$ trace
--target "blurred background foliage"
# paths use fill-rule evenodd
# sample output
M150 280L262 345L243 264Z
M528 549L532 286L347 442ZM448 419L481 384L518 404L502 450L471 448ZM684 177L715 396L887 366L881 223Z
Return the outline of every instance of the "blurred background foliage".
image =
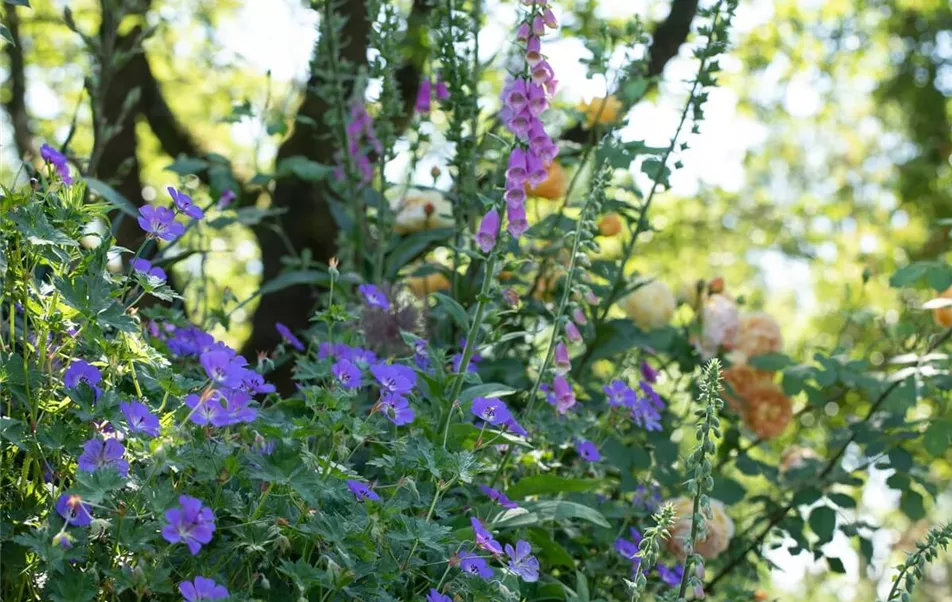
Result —
M918 332L908 332L909 349L935 328L930 313L916 309L934 293L900 293L888 286L891 273L912 260L949 259L952 199L952 7L947 0L754 0L740 4L731 55L724 58L720 88L714 90L700 134L691 138L669 192L659 196L652 211L652 227L633 267L685 292L695 280L723 277L729 292L778 317L784 328L786 354L806 360L819 348L834 348L877 365L898 352L884 332L905 311L919 312ZM119 25L120 36L151 29L143 44L151 73L161 92L161 107L145 85L132 127L96 175L137 203L164 200L167 185L183 185L206 205L223 191L222 181L204 185L187 162L213 153L227 159L238 181L264 183L245 190L260 209L271 205L278 149L299 123L317 17L304 3L287 0L141 0ZM18 157L37 164L40 143L60 145L69 137L70 155L85 157L93 150L92 120L84 83L94 67L81 39L63 16L67 2L36 0L31 8L3 4L3 21L14 44L3 44L0 182L26 177ZM175 268L187 298L205 297L209 306L234 306L261 285L263 257L250 227L237 223L207 239L191 237L186 245L197 252ZM601 75L586 81L580 61L591 56L575 36L595 38L603 26L621 28L635 16L652 24L693 3L577 0L558 2L563 25L556 66L583 77L562 79L566 132L578 117L571 109L609 87ZM883 573L870 570L862 554L852 554L844 576L831 580L826 567L777 554L771 597L787 600L871 600ZM666 66L663 80L633 109L623 135L655 145L666 145L693 66L689 43ZM447 188L449 176L432 177L449 154L436 117L414 162L407 155L420 138L411 131L398 142L399 155L387 168L392 181ZM927 525L902 516L892 498L858 509L893 527L893 550L908 550ZM502 54L513 10L511 4L491 1L480 56ZM101 2L82 0L68 3L75 29L93 36L100 26ZM915 593L918 600L949 600L948 556ZM255 300L234 312L230 329L215 333L239 347L251 334ZM942 494L933 519L940 521L952 515L949 491ZM502 70L493 89L481 89L484 107L495 106ZM949 452L938 450L935 470L947 481ZM618 238L602 240L607 257L620 252ZM127 91L142 83L120 74L115 81ZM842 425L835 403L821 419ZM928 282L937 291L952 283Z

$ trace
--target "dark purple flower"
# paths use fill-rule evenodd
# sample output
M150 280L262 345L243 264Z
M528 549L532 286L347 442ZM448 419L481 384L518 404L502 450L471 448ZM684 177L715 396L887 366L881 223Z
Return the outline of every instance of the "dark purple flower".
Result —
M348 488L353 494L358 502L362 502L366 500L376 501L380 501L381 498L370 488L370 486L362 482L348 479L346 482Z
M88 526L92 522L91 507L87 504L83 503L81 497L77 495L62 494L58 499L55 505L56 512L65 520L68 525L78 527Z
M431 108L431 99L432 93L431 86L431 82L429 78L422 78L420 82L416 99L415 106L416 112L425 114L430 112Z
M657 569L662 582L669 586L675 586L679 585L683 577L683 566L679 564L675 564L669 568L661 564L658 564Z
M624 538L617 538L614 545L616 551L627 560L633 560L638 556L639 550L638 543L632 541Z
M509 509L519 508L517 504L509 499L505 494L493 488L483 485L479 485L479 489L493 501L497 503L504 508Z
M478 576L485 580L490 580L493 576L493 571L484 559L479 557L472 553L468 552L463 552L459 554L460 563L460 567L462 571L469 574Z
M270 456L276 448L276 442L267 440L259 434L256 434L255 440L251 447L252 450L255 454L263 456Z
M125 447L115 439L100 440L94 438L85 442L83 452L78 459L78 469L85 472L92 472L104 468L114 468L124 477L128 476L129 462L124 459Z
M68 388L72 389L77 387L81 383L85 383L94 391L96 400L100 397L102 390L97 386L101 381L102 377L99 369L82 360L74 360L67 369L64 375L64 385Z
M388 395L381 398L379 405L385 416L396 425L399 426L411 423L415 417L414 410L409 406L409 402L403 397L398 395Z
M658 374L656 370L646 361L642 361L640 368L641 372L645 380L649 383L656 383Z
M426 598L426 602L453 602L452 598L447 595L441 594L437 589L431 588Z
M150 238L157 238L169 241L173 241L183 234L185 230L183 225L175 221L175 212L166 207L154 207L150 205L145 205L139 209L138 223L143 230L148 234Z
M43 144L40 150L41 158L56 167L57 171L65 184L71 184L73 180L70 174L66 156L54 148L47 144Z
M167 274L162 268L153 266L149 261L141 258L135 258L130 263L133 270L158 279L164 282L167 278Z
M607 403L613 407L630 407L636 401L636 395L632 389L627 386L624 382L618 379L614 379L611 383L603 387L603 392L608 396Z
M495 247L500 225L500 217L497 210L493 208L483 216L476 238L477 244L484 253L488 253Z
M388 395L405 395L410 393L416 385L416 374L411 368L401 365L377 364L370 367L371 372L380 384L381 394Z
M535 556L531 555L531 547L529 543L523 540L519 540L514 548L508 544L505 546L505 550L510 559L508 565L511 571L527 582L534 582L538 580L539 576L539 563Z
M571 369L571 363L568 350L564 342L560 341L555 348L554 357L554 366L558 374L567 374Z
M510 420L512 416L506 405L501 399L477 397L473 399L471 411L476 417L491 425L500 425L505 423Z
M201 219L205 216L202 209L193 203L191 197L173 187L169 186L167 190L177 209L184 214L194 219Z
M473 528L476 546L493 554L501 554L503 550L499 542L495 540L491 534L476 517L471 517L471 524Z
M195 424L202 426L210 425L219 420L219 416L224 412L220 396L217 392L213 391L202 396L195 394L191 394L186 397L184 401L185 405L191 409L188 419Z
M168 509L165 513L167 523L162 530L162 537L170 543L185 543L193 556L198 554L202 546L209 543L216 528L214 512L209 508L204 506L200 499L183 495L179 497L180 507Z
M287 326L280 322L275 322L275 328L286 342L299 351L305 351L305 346L291 331Z
M59 546L62 550L67 550L73 547L73 539L71 535L65 531L60 531L54 535L52 539L52 544L55 546Z
M528 432L518 423L514 417L510 417L510 419L504 422L503 426L508 430L513 433L524 437L528 437Z
M589 462L597 462L601 460L602 456L594 443L587 440L579 440L576 447L578 454L585 460Z
M217 584L214 580L201 576L196 576L193 581L184 581L179 584L179 590L186 602L200 602L208 600L220 600L228 597L229 593L225 586Z
M250 406L252 400L250 394L240 390L230 390L226 393L219 393L220 396L224 397L225 404L221 412L211 419L212 424L219 427L235 425L241 423L249 423L254 421L257 417L257 409Z
M362 375L360 368L347 359L341 359L333 365L331 371L333 376L341 386L347 389L360 388Z
M269 394L275 392L276 388L273 384L267 383L262 375L252 370L246 370L240 389L251 395L262 394Z
M380 308L385 311L389 311L390 307L390 303L386 296L380 288L371 284L363 284L358 287L359 291L363 296L368 306Z
M235 388L240 387L246 372L241 360L232 351L221 349L212 349L201 354L200 363L211 380L220 386L228 388Z
M237 196L235 192L229 189L221 193L218 202L218 208L223 209L230 205L232 202L236 200Z
M641 541L642 541L643 537L641 533L637 528L631 527L629 530L632 540L636 545L640 545Z
M128 427L130 432L140 432L154 437L159 434L160 427L159 420L156 416L152 415L147 406L139 402L121 402L120 408L126 419Z

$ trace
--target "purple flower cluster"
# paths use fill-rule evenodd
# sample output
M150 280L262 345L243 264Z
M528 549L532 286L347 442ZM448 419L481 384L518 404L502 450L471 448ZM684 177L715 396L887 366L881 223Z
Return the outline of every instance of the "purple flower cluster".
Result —
M371 366L370 371L378 383L380 391L380 399L375 408L381 410L387 418L397 426L408 424L414 420L415 416L414 410L410 407L406 396L412 393L416 385L417 375L413 369L403 365L379 363Z
M501 115L508 129L516 136L518 143L511 152L506 172L506 190L504 196L507 204L508 230L513 237L518 237L528 229L525 207L526 185L537 186L547 178L548 172L545 164L552 161L559 151L558 146L547 133L539 116L549 107L549 98L557 87L554 71L541 52L541 36L546 33L546 28L556 28L558 24L546 0L533 0L517 33L517 39L525 45L525 59L527 66L525 72L508 82L503 91L502 98L504 104Z
M390 307L390 303L385 293L380 288L375 285L369 284L361 284L358 288L368 306L378 308L384 311L389 311Z
M376 354L371 351L358 347L351 346L341 343L336 343L324 342L319 344L318 353L318 360L333 359L337 360L345 359L355 364L371 365L377 363L379 359Z
M102 381L102 376L100 370L94 366L82 360L74 360L67 369L64 375L64 384L67 388L74 389L83 383L92 389L97 400L102 395L102 389L97 385Z
M94 438L85 442L83 452L78 459L78 469L84 472L94 472L101 469L115 469L124 477L128 476L130 466L128 461L124 459L125 447L117 439L109 439L103 440Z
M152 265L148 260L141 258L136 258L130 262L131 268L135 271L150 277L153 277L163 282L167 280L167 274L162 268Z
M374 132L374 121L362 104L356 104L351 108L349 121L346 126L347 149L362 185L368 184L373 176L373 166L366 150L367 145L378 154L382 152L382 147ZM338 153L337 157L338 166L335 170L335 176L342 181L346 176L344 165L346 160Z
M193 556L198 554L202 546L209 543L216 528L214 512L198 499L183 494L179 499L179 507L169 509L165 513L166 524L162 530L162 537L170 543L185 543Z
M613 407L623 407L630 410L632 418L637 425L649 431L660 431L662 427L660 423L661 416L660 412L665 408L665 404L647 381L640 381L639 386L644 395L640 396L624 382L620 379L616 379L602 388L607 397L607 403Z
M487 496L490 500L495 502L506 509L512 509L519 508L517 504L509 499L505 494L493 488L483 485L479 485L480 491Z
M238 389L218 390L209 389L201 395L195 394L188 395L184 401L185 405L190 408L189 420L197 425L221 427L253 422L257 417L257 410L251 406L252 398L247 392Z
M461 570L468 574L477 576L485 580L490 580L493 576L493 570L484 559L470 552L463 552L459 554L459 562Z
M65 184L71 184L73 180L70 174L66 156L54 148L47 144L43 144L40 150L41 158L54 166Z
M437 73L432 80L428 77L421 79L415 103L415 108L416 112L423 114L429 113L431 109L431 101L434 97L438 101L443 101L448 99L450 95L446 85L441 79L439 74Z
M185 581L179 584L179 590L186 602L202 602L208 600L220 600L228 597L229 593L224 585L219 585L212 579L201 576L197 576L191 581Z

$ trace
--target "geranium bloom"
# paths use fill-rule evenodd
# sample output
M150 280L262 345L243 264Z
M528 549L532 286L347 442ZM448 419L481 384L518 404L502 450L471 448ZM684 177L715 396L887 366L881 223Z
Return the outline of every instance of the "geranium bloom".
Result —
M453 602L452 598L446 595L440 593L437 589L431 588L426 598L426 602Z
M237 196L235 192L229 189L228 189L221 193L218 202L218 206L220 209L224 209L237 199Z
M193 203L191 197L184 193L179 191L173 187L169 186L167 190L177 209L184 214L194 219L203 219L204 213L202 209Z
M94 366L82 360L74 360L67 369L64 375L64 385L68 388L76 388L80 383L84 383L93 389L96 398L98 399L102 392L98 385L102 378L100 370Z
M473 399L471 411L475 416L487 423L495 426L505 423L512 417L506 405L501 399L477 397Z
M136 258L131 261L130 264L133 270L158 279L159 280L164 281L168 278L166 273L161 267L154 266L147 260L140 258Z
M414 420L415 414L413 409L409 407L409 403L404 397L397 395L390 395L382 398L379 403L383 412L390 421L399 426L411 423Z
M130 432L140 432L154 437L159 434L160 425L157 417L151 414L147 406L139 402L120 402L120 409L125 416L128 426Z
M376 378L380 385L381 392L385 394L401 396L411 393L416 383L416 373L410 368L403 365L377 364L370 367L372 375Z
M628 560L634 560L637 556L639 552L639 548L638 543L624 538L617 538L614 545L616 551L622 556Z
M471 517L471 522L474 532L474 539L477 547L493 554L501 554L503 550L499 542L495 540L491 534L476 517Z
M659 575L663 583L669 586L678 586L683 578L683 566L679 564L675 564L669 568L662 564L658 564L657 567Z
M603 391L607 396L607 403L613 407L631 407L636 401L636 393L622 381L618 379L613 379L611 383L603 387Z
M594 443L587 440L580 440L576 447L578 454L585 460L589 462L597 462L601 460L602 456Z
M213 424L218 421L224 410L221 404L219 395L214 393L201 397L196 394L189 394L184 400L185 405L193 410L189 414L189 420L195 424L202 426Z
M376 501L380 501L381 498L367 484L354 480L347 480L346 483L349 489L354 495L358 502L362 502L366 500Z
M216 528L214 512L209 508L204 506L201 500L183 494L179 499L179 507L169 509L165 513L166 524L162 530L162 537L170 543L185 543L193 556L198 554L202 546L209 543Z
M234 353L225 350L215 349L201 354L200 362L208 377L215 383L223 387L230 388L240 387L246 371L241 362Z
M358 287L359 292L363 295L365 300L370 307L376 307L386 311L390 310L390 303L386 296L377 286L370 284L363 284Z
M361 378L362 376L360 368L348 360L342 359L333 365L331 371L333 376L342 387L349 389L359 388L361 384Z
M66 156L54 148L47 144L43 144L40 150L41 158L56 167L58 173L65 184L71 184L73 180L70 174Z
M527 582L534 582L538 580L539 576L539 563L535 556L531 555L531 547L529 543L523 540L518 540L515 548L507 543L505 550L510 559L508 565L511 571Z
M276 322L275 327L278 332L286 342L299 351L305 351L305 346L291 331L287 326L280 322Z
M493 576L493 570L488 565L484 559L479 557L472 553L468 552L463 552L459 554L460 563L460 567L462 571L469 574L478 576L485 580L490 580Z
M660 422L661 415L660 411L665 407L658 396L649 388L651 394L640 397L636 396L630 406L632 418L637 425L649 431L658 431L662 429ZM642 382L642 388L644 391L646 383Z
M214 416L211 421L214 426L228 426L241 423L249 423L254 421L257 417L257 409L250 406L251 400L250 394L240 390L231 390L224 394L219 393L219 395L225 398L225 404L221 412Z
M241 389L251 395L272 393L276 391L275 385L266 382L261 374L249 369L245 371L245 374L242 380Z
M124 477L128 476L129 462L124 459L125 448L117 439L102 440L98 439L90 439L84 443L84 450L78 459L78 469L85 472L92 472L104 468L114 468Z
M185 581L179 584L179 589L184 599L188 602L200 602L208 600L217 600L227 598L229 594L225 586L217 584L213 579L200 576L196 576L193 581Z
M91 507L87 504L83 503L81 498L77 495L62 494L58 499L55 505L56 512L65 520L68 525L78 527L87 526L92 522Z
M166 207L154 207L150 205L145 205L139 209L139 215L137 219L139 226L148 234L150 238L156 238L168 241L173 241L183 234L185 230L183 225L176 221L174 211Z
M493 488L483 485L479 485L480 491L489 497L490 500L495 502L504 508L509 509L519 508L517 504L509 499L505 494Z

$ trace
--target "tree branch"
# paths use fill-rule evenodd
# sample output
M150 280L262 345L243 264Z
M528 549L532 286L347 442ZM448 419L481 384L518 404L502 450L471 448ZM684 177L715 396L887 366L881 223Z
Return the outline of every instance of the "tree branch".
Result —
M30 126L28 113L25 104L26 84L24 55L19 30L20 21L14 4L5 4L5 22L14 43L4 43L4 50L7 55L10 73L7 81L10 91L9 99L3 104L12 122L14 137L14 142L20 157L24 159L34 152L33 143L33 136Z

